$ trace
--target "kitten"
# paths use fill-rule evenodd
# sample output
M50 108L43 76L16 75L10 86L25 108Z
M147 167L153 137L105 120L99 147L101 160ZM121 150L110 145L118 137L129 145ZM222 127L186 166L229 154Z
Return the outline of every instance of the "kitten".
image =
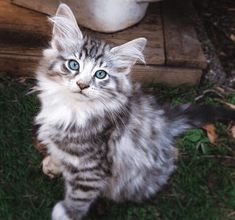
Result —
M37 84L39 92L38 96L41 102L41 109L36 118L36 123L39 127L38 134L38 140L45 145L49 156L43 162L43 168L46 173L62 173L65 183L66 192L64 200L56 204L52 213L52 220L80 220L87 212L91 204L100 196L108 197L116 201L129 200L139 202L156 194L167 181L175 168L175 161L177 157L177 151L173 144L174 137L194 126L199 126L203 123L214 121L225 116L234 120L235 116L234 111L220 107L202 106L195 107L191 106L178 107L174 109L161 109L155 102L154 98L148 95L144 95L138 85L132 83L129 77L132 67L137 60L144 61L143 52L146 42L146 38L139 38L126 43L120 46L112 47L105 43L82 34L70 9L65 4L61 4L58 9L56 15L50 19L54 25L50 48L46 49L37 72Z

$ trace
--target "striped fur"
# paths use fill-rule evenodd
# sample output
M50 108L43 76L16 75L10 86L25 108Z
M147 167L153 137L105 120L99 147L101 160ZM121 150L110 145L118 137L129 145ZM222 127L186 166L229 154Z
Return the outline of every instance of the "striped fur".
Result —
M87 212L91 203L95 201L98 196L104 196L117 201L130 200L139 202L149 198L157 192L164 185L175 168L175 161L177 157L177 151L173 145L173 138L187 129L191 126L188 119L182 114L173 115L157 106L153 97L144 95L138 85L133 84L129 78L130 69L138 59L144 61L142 52L146 43L145 38L139 38L117 47L112 47L105 43L82 34L70 9L65 5L61 3L55 17L50 19L54 24L51 47L44 51L44 56L37 71L37 84L41 108L35 123L39 126L38 135L38 140L47 147L47 152L49 156L48 164L53 164L53 170L57 166L65 181L66 190L64 200L56 204L52 213L52 220L80 220ZM70 70L67 61L71 59L76 60L80 66L79 71ZM105 70L109 75L102 80L98 79L94 76L97 70ZM88 85L85 89L81 90L76 83L82 83Z

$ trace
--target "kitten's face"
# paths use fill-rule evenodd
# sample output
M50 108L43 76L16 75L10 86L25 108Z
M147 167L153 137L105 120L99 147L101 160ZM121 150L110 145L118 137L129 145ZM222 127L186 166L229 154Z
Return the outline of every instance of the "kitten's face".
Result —
M54 55L48 59L49 63L47 74L48 74L48 79L51 79L64 89L69 91L75 95L77 100L83 101L94 100L98 98L101 99L113 98L119 92L127 93L130 89L129 80L126 74L121 74L119 69L114 60L112 61L112 56L109 45L108 45L103 42L86 37L84 37L80 45L75 50L71 48L68 50L64 49L59 51L57 50Z
M122 45L113 48L101 41L87 37L82 34L70 9L65 4L61 4L58 9L56 15L50 20L54 23L52 39L50 48L44 51L44 62L46 69L43 74L46 80L53 82L58 88L58 90L69 92L76 100L83 101L95 100L106 101L109 99L113 99L119 95L128 95L131 91L131 84L128 75L132 67L135 63L137 59L144 61L142 51L146 43L146 38L139 38Z

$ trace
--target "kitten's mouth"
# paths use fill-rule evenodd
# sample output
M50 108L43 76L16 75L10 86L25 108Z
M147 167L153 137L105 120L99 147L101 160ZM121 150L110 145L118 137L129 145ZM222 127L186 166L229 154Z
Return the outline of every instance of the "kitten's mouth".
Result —
M86 97L89 98L86 94L81 91L77 92L80 94L81 94L81 95Z

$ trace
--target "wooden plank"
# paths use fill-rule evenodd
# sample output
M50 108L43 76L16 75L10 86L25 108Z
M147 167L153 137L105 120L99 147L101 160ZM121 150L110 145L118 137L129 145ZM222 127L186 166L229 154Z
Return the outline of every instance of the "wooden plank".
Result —
M161 65L165 63L164 43L162 22L160 12L160 3L151 4L151 6L147 11L146 17L138 24L125 30L112 34L104 34L88 30L84 30L91 35L107 41L108 42L116 45L121 44L138 37L145 37L149 40L146 48L144 52L147 64L157 65ZM44 0L41 2L41 0L34 0L30 1L20 0L13 0L14 3L36 10L44 12L50 14L54 14L58 5L58 1L49 0L45 2L48 2L43 4ZM75 13L79 13L78 9L74 6L73 10ZM69 3L69 0L65 1L65 2Z
M177 66L184 66L200 68L205 68L207 65L206 59L203 53L200 42L198 40L197 35L193 26L192 18L192 14L194 11L190 2L191 1L185 0L176 1L174 0L166 0L162 2L163 8L164 32L165 39L166 61L166 65Z
M56 8L57 8L61 1L59 0L25 0L11 0L14 4L27 8L40 12L50 15L54 14L56 12Z
M27 76L31 77L34 76L34 73L36 69L40 59L40 57L36 56L26 56L15 54L1 54L0 52L0 68L1 72L4 72L9 74L14 77Z
M16 54L24 56L26 54L34 56L38 56L40 53L42 47L47 47L51 28L47 20L46 16L39 13L16 6L12 4L8 1L1 0L0 3L0 55L7 54Z
M136 65L133 70L131 74L133 80L137 81L143 84L156 83L162 83L166 84L173 85L189 84L194 85L199 83L202 72L200 69L186 68L181 68L154 66ZM10 54L8 55L5 54L4 56L0 54L0 68L2 72L6 72L13 76L23 76L30 77L34 76L34 73L37 67L38 63L40 59L40 56L26 56Z
M195 85L199 83L202 74L202 70L201 69L191 68L184 68L160 66L152 66L136 65L133 70L132 77L134 80L140 82L144 84L161 83L165 84L174 85L174 86L179 85L186 84Z
M5 30L25 31L43 35L48 35L50 29L50 25L47 21L47 17L46 16L36 12L19 7L15 5L11 4L9 0L0 0L0 29L2 30L7 29Z
M28 75L33 75L33 73L38 64L41 55L42 47L47 47L51 29L46 16L40 13L33 11L14 5L8 0L0 0L0 69L2 72L6 72L15 76Z
M46 16L11 4L7 1L0 1L0 71L7 72L15 76L32 76L38 64L40 58L42 49L48 44L51 32L51 28L47 20ZM201 69L183 68L172 68L154 65L136 65L132 75L134 80L140 81L142 83L166 83L175 85L187 83L192 84L198 83L201 75ZM94 33L99 37L110 41L117 44L122 43L127 40L132 34L133 38L138 36L133 36L142 32L141 28L141 24L134 26L136 34L130 33L119 32L117 38L115 34L106 34ZM156 33L156 28L153 24L156 18L153 16L146 16L145 21L147 34L151 35L150 38ZM150 40L149 48L152 49L152 57L156 52L156 48L150 48L155 46ZM156 46L160 48L159 56L164 53L160 43L155 42ZM153 12L157 9L152 7ZM159 29L159 34L163 33Z

